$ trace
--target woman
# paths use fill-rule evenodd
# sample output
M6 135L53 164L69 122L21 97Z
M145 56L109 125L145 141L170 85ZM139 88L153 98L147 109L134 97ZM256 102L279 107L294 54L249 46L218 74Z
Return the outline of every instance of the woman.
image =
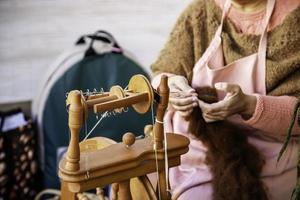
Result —
M292 131L293 137L281 159L277 164L277 159L285 137L294 107L300 94L300 0L294 0L225 0L195 0L183 13L178 20L167 42L158 59L152 66L152 70L156 75L153 81L153 86L157 85L160 75L165 74L169 75L170 97L170 107L165 118L166 131L183 134L190 138L191 143L189 152L183 156L181 166L170 169L170 181L173 199L212 199L211 172L205 162L206 148L201 141L191 136L188 131L188 122L186 118L192 111L194 107L200 106L206 123L226 119L251 132L248 136L248 142L257 148L263 157L265 162L261 175L261 179L266 187L269 199L288 199L296 183L297 169L297 155L298 147L296 139L300 131L299 126L296 122ZM195 89L202 86L214 86L219 92L219 102L208 104L198 100Z

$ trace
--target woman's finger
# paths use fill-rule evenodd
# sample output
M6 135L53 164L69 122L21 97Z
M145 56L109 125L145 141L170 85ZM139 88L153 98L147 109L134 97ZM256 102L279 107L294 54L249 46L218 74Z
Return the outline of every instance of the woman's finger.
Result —
M172 105L175 110L180 111L184 111L191 110L195 107L199 105L195 102L191 103L193 104L189 104L184 106L180 106L173 104Z
M232 113L233 111L233 107L235 107L236 106L232 105L232 100L230 99L226 99L219 101L215 103L209 104L202 102L199 101L198 103L202 111L204 112L213 114L214 113L225 112Z
M178 86L181 91L185 91L187 93L195 93L195 89L194 89L188 85L186 84L182 84L178 85Z
M204 113L202 115L205 121L208 122L220 121L226 119L224 117L220 116L214 116Z
M207 118L203 116L203 118L205 121L205 122L209 123L217 121L217 120L209 118Z
M215 84L215 88L218 90L220 90L224 91L228 93L235 94L235 93L239 93L241 89L240 86L236 84L232 84L224 82L219 82Z
M209 104L206 103L200 100L198 100L198 104L200 108L202 111L203 112L207 112L207 111L209 108L210 107Z
M184 91L188 93L192 93L195 92L195 88L194 90L191 86L190 87L186 78L182 76L175 76L169 79L169 86L172 87L178 88L179 90Z
M192 104L197 101L197 98L196 97L180 98L175 98L171 97L170 99L169 97L169 102L174 105L181 106L186 106Z
M188 93L181 91L177 91L173 92L171 91L169 95L170 95L169 98L183 98L192 97L196 96L195 93Z
M221 112L208 113L204 113L207 115L213 117L215 117L218 118L216 117L225 118L231 115L231 113L227 111L219 111Z
M175 93L173 94L178 93L183 92L181 91L177 88L175 87L169 87L170 91L170 94Z
M203 112L207 113L211 113L223 111L224 107L224 103L223 102L219 102L211 104L206 103L200 100L199 99L198 104Z

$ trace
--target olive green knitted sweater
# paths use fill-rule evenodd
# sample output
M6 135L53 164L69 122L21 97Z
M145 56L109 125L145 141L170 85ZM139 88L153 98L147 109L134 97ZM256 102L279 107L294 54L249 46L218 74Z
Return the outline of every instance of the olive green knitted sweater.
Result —
M168 40L160 54L156 62L152 66L153 73L167 72L186 76L190 82L191 80L193 71L193 67L204 52L212 39L219 25L222 11L215 4L212 0L194 0L180 16ZM267 58L266 71L266 90L269 95L283 95L300 96L300 5L294 11L287 15L282 24L268 32ZM225 64L230 63L238 59L257 52L260 36L256 35L239 34L230 20L226 20L223 29L222 38Z

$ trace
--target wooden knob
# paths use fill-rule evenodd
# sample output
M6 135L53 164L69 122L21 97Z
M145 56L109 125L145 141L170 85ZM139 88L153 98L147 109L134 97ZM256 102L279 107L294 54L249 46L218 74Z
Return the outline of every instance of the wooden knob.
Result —
M151 124L147 125L144 127L144 133L146 137L148 137L152 136L153 126L154 125L149 125Z
M134 145L135 139L135 135L133 133L129 132L128 132L124 134L122 138L123 143L128 147L130 147L133 143Z

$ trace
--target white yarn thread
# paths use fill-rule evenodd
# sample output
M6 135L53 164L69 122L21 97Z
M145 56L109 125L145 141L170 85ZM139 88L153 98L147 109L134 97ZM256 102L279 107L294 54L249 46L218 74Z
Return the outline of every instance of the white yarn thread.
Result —
M88 179L89 179L90 175L89 177L88 164L89 161L88 156L90 154L86 154L85 159L85 168L86 174L85 178ZM89 137L87 135L87 121L85 118L85 138Z
M157 148L155 142L154 143L153 147L154 149L155 155L156 167L156 171L158 183L158 188L160 188L160 179L158 169L158 163ZM154 115L153 106L153 102L151 105L152 119L152 124L154 128ZM160 189L158 189L158 193L159 197L158 195L159 200L161 200L161 196ZM153 136L154 138L154 142L156 139L156 135L154 132Z
M171 193L171 190L169 184L169 169L168 154L167 150L168 146L167 137L165 130L164 132L164 145L165 161L165 174L166 184L166 188L167 192Z
M106 117L107 117L108 113L108 111L105 112L105 113L101 115L101 117L98 121L94 126L85 137L83 140L84 142L86 140L95 129L102 120Z

